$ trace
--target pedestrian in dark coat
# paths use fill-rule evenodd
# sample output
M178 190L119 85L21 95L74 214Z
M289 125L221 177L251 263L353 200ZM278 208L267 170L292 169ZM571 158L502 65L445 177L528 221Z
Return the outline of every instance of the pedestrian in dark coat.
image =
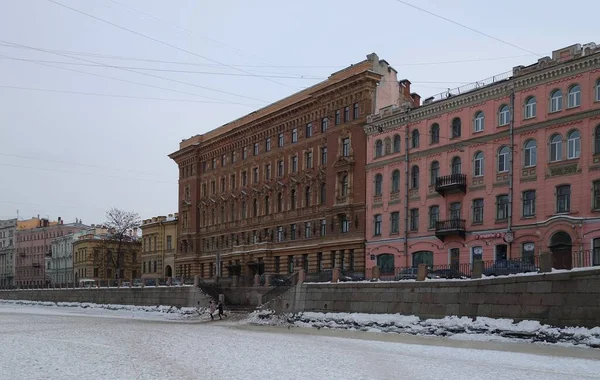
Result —
M223 303L221 302L219 302L217 307L218 309L219 320L220 319L222 319L222 316L226 317L228 316L224 314L223 307Z

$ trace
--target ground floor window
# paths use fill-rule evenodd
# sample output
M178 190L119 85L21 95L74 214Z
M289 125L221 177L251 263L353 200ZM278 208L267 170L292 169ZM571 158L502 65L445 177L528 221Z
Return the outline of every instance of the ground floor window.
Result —
M429 251L417 251L419 252L414 252L412 255L413 267L418 267L419 264L425 264L429 266L433 266L433 252Z
M522 245L522 260L531 264L534 264L535 260L535 247L534 243L530 242L527 242Z
M380 273L383 275L384 274L393 274L395 269L394 256L393 254L381 254L377 256L377 265L380 269Z
M478 261L482 261L483 259L483 248L480 246L474 246L476 247L472 247L471 254L472 252L472 262Z
M502 244L500 245L496 245L495 248L495 260L498 261L503 261L507 260L507 245Z
M593 240L592 260L592 265L596 266L600 264L600 238L597 238Z

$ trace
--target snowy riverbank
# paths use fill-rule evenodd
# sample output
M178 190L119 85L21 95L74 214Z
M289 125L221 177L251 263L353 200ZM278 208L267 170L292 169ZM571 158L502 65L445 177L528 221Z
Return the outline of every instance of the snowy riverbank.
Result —
M422 319L418 317L395 314L326 313L307 312L294 314L277 315L272 311L266 310L252 313L247 320L247 324L279 326L284 325L300 327L339 329L385 333L392 333L437 336L444 336L451 339L481 341L522 341L573 345L600 348L600 326L592 329L576 327L560 328L544 325L536 321L526 321L516 322L511 319L498 319L479 317L474 319L466 317L451 316L440 319Z

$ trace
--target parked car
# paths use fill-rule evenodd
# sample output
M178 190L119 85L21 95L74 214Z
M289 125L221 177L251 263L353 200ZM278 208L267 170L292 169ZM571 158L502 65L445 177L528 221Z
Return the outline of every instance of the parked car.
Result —
M287 276L279 274L270 274L269 277L269 286L291 286L291 279ZM260 276L260 282L261 286L265 286L266 277L265 273L264 274Z
M440 269L431 271L429 278L437 279L466 279L471 277L461 272L456 269L449 268L447 269Z
M525 262L518 260L504 260L500 261L496 261L490 266L485 269L483 274L487 276L498 276L514 274L522 273L535 272L539 271L534 264Z
M364 275L359 273L349 272L341 271L339 281L342 282L349 282L362 281L366 280Z
M180 280L176 278L172 278L171 281L171 285L174 286L181 286L182 284L181 280Z
M131 282L127 281L126 281L122 282L121 288L122 287L129 287L131 286Z

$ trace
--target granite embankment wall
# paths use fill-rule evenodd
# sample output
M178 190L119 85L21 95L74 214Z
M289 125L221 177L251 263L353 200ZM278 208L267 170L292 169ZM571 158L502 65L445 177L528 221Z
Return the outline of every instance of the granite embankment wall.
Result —
M197 287L189 286L174 286L172 287L119 288L62 289L15 290L6 290L0 291L0 299L7 300L20 300L62 302L83 302L101 304L113 304L147 306L156 306L161 305L179 307L208 307L210 299Z
M579 326L592 327L600 325L600 268L591 270L474 280L408 282L350 283L324 284L306 283L298 286L270 304L276 311L285 312L318 311L323 312L398 313L406 315L414 315L424 318L439 318L452 315L474 317L511 318L517 320L535 320L557 326Z

